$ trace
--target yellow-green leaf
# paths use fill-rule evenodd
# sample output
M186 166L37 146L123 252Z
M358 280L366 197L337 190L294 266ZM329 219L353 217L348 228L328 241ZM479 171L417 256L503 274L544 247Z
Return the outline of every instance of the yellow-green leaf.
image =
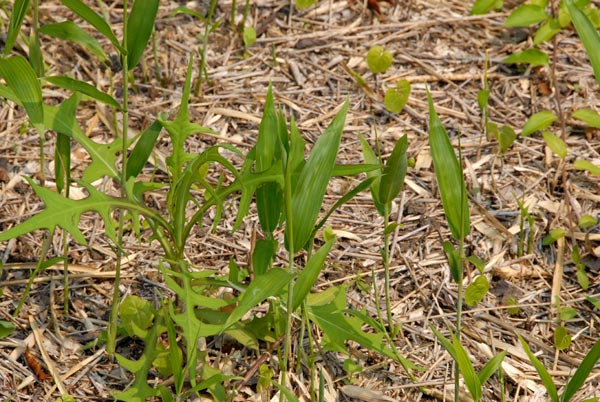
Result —
M530 4L525 4L516 8L507 18L504 25L507 27L521 27L533 25L540 22L545 20L548 16L543 8L539 6Z
M544 140L548 146L555 154L564 159L567 155L567 147L563 140L553 133L545 130L542 134Z
M591 109L578 109L572 114L573 118L580 120L586 123L591 127L600 128L600 115L595 111Z
M543 130L550 126L553 122L557 119L553 112L549 111L542 111L537 113L536 113L529 118L523 127L521 135L524 136L530 136L533 132Z

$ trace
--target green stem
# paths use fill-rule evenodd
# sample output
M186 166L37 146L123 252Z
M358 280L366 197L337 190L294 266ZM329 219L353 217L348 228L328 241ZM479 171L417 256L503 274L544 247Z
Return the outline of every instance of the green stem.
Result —
M390 246L388 229L389 221L389 209L387 205L384 218L384 244L382 254L384 266L385 284L385 295L386 311L389 330L392 338L393 338L397 335L395 326L393 320L391 307L390 286L390 263L389 258L390 252L389 248Z
M50 231L44 239L42 245L42 249L40 254L40 258L37 263L34 271L31 275L28 281L25 289L13 314L13 317L17 317L30 292L35 279L38 275L44 268L44 264L43 264L45 256L46 256L51 245L54 232Z
M119 290L121 269L122 246L124 227L124 211L122 208L119 219L117 238L115 275L111 314L108 329L107 348L107 352L112 355L115 353L116 342L117 324L120 294ZM122 197L126 197L126 192L125 187L126 183L128 136L128 96L129 84L128 57L126 53L121 55L123 82L123 92L122 111L123 115L121 139L122 166L121 169L121 193ZM123 35L122 44L125 49L127 45L128 13L128 0L123 0Z

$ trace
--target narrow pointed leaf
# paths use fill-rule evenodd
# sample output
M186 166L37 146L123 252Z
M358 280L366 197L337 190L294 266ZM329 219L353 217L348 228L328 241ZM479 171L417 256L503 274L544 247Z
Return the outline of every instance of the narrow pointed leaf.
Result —
M475 401L481 401L482 393L482 385L470 359L469 355L456 336L454 336L452 341L456 354L456 361L462 374L468 390Z
M76 43L82 46L97 57L102 61L108 60L108 57L98 40L89 34L72 21L65 21L57 23L40 26L39 33L54 37L59 39L66 40Z
M29 120L39 131L43 131L44 125L44 116L41 87L38 79L33 69L26 59L21 56L13 56L8 58L0 60L0 74L5 80L7 85L12 91L26 110Z
M95 87L85 82L66 76L50 76L43 79L63 89L79 92L114 108L120 111L121 107L120 104L110 95L99 90Z
M94 27L99 32L103 35L122 53L126 53L126 50L121 45L106 21L89 7L80 0L60 0L62 3Z
M528 345L523 338L519 335L519 340L523 348L528 356L530 360L537 372L543 384L547 391L551 401L554 402L559 402L559 399L555 384L552 378L546 369L540 361L531 351Z
M366 164L375 165L379 166L379 169L367 172L367 177L373 179L371 186L371 192L374 204L378 212L381 216L385 216L385 205L380 198L381 176L383 171L383 167L379 159L375 154L371 147L362 134L359 134L363 155Z
M597 83L600 84L600 36L597 30L586 15L574 4L572 0L566 0L568 10L571 17L571 20L585 48L591 63Z
M293 296L292 311L294 311L298 308L309 293L312 287L316 281L322 269L324 268L325 260L328 254L335 242L335 237L325 243L318 251L311 256L307 264L301 272L297 280L294 285L293 292Z
M595 367L596 363L600 358L600 340L598 340L589 351L586 355L573 376L567 384L563 393L560 398L560 402L567 402L571 400L578 390L582 387L589 375Z
M578 170L583 170L587 171L596 176L600 176L600 167L597 166L588 160L578 159L573 163L573 167Z
M490 377L501 368L502 361L506 355L506 351L503 351L495 356L487 362L478 374L481 385L487 382Z
M436 176L445 213L453 237L457 240L463 239L468 234L470 227L470 220L466 186L465 186L462 168L455 154L447 133L440 120L435 110L432 99L430 94L428 93L430 119L429 136L430 147L435 169Z
M8 55L11 51L15 44L18 36L21 30L21 26L28 9L30 1L28 0L14 0L13 7L10 19L7 36L5 42L4 55Z
M272 260L275 255L277 248L278 242L274 240L261 239L256 241L252 255L252 265L253 271L255 276L261 275L265 273L270 265Z
M528 136L536 131L540 131L545 129L551 125L557 118L552 111L542 111L537 113L536 113L529 118L523 127L521 135L524 136Z
M142 170L149 158L153 150L162 127L162 124L158 121L156 121L139 135L140 137L130 155L127 162L127 169L126 178L137 177Z
M135 0L131 11L129 15L127 31L127 35L128 69L130 70L137 65L146 47L153 30L159 4L159 0Z
M388 159L384 168L379 191L379 198L382 203L387 204L391 203L398 195L404 184L404 181L407 169L407 157L406 152L408 147L407 136L405 135L397 141L392 153Z

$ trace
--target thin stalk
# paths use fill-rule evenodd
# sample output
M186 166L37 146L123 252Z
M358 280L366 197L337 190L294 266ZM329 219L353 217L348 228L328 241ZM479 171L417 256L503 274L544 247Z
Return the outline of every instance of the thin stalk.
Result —
M245 28L247 19L249 13L250 5L250 1L248 0L246 0L245 7L244 7L242 23L241 24L242 30Z
M390 235L387 230L389 223L389 219L390 215L388 206L386 206L386 211L384 218L384 244L382 254L384 266L385 284L385 295L386 311L389 329L392 339L397 335L395 326L393 320L391 307L390 286L390 270L389 251L390 243L389 239Z
M45 129L40 129L38 134L40 139L39 158L40 167L39 174L40 185L43 186L45 185L45 153L44 149L45 145ZM39 21L39 7L38 0L34 0L33 6L33 33L36 43L39 43L38 31ZM35 67L36 63L33 63ZM36 71L36 74L40 73Z
M117 238L115 276L113 291L112 307L108 331L107 346L107 352L111 355L115 353L118 314L120 294L119 289L121 269L122 246L124 227L124 210L121 210L119 218ZM123 93L122 112L123 114L121 135L122 137L121 149L122 157L121 182L121 196L126 197L125 183L126 184L128 133L128 92L129 88L128 63L128 57L126 53L121 55L122 65L123 87ZM128 0L123 0L123 37L122 42L124 49L127 45L128 13Z
M235 30L235 14L237 6L237 2L236 0L232 0L232 6L230 20L230 26L231 30Z
M206 64L206 53L208 45L208 36L213 24L212 21L213 15L217 4L217 0L211 0L211 2L208 14L205 20L205 30L204 32L202 48L200 56L200 72L198 75L198 80L195 87L194 91L194 95L198 97L200 93L202 82L202 77L204 74L204 80L208 82L209 79Z

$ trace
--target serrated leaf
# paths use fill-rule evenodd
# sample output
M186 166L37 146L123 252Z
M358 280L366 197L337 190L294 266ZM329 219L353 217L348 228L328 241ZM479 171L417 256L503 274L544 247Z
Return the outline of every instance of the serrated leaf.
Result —
M545 66L549 65L549 56L541 50L537 49L528 49L521 52L514 53L501 61L507 64L521 64L523 63L531 65L532 67Z
M14 0L7 34L5 41L4 55L8 55L13 48L17 38L21 30L21 26L28 9L30 1L28 0Z
M479 275L467 288L465 292L465 301L469 306L474 306L482 300L489 290L489 281L485 275Z
M385 92L384 101L385 106L387 110L393 113L400 113L406 104L410 95L411 89L410 83L406 80L398 81L396 88L390 88Z
M137 65L146 47L153 30L156 17L159 5L159 0L135 0L128 18L127 31L127 48L128 56L127 61L128 69L130 70Z
M542 134L544 140L548 146L555 154L564 159L567 155L567 148L566 144L562 141L563 140L551 132L545 130Z
M230 315L224 325L224 329L228 327L240 320L247 312L269 297L278 295L282 290L292 280L293 275L281 269L273 268L264 274L254 278L248 287L240 297L238 305Z
M552 111L542 111L537 113L536 113L529 118L523 127L521 135L525 137L530 135L536 131L540 131L545 129L551 125L557 118Z
M126 49L123 48L114 34L109 25L101 16L96 13L88 6L80 0L59 0L66 6L94 27L97 31L103 35L122 53L126 53Z
M367 54L366 59L368 66L372 73L376 74L385 72L392 64L393 60L393 57L390 51L384 49L382 46L377 45L370 48Z
M430 116L429 123L429 141L438 185L447 221L453 236L457 240L462 239L469 233L470 227L470 218L467 198L467 192L464 180L462 168L455 154L447 133L440 120L435 110L430 93L428 91L429 112Z
M18 99L24 108L32 125L43 135L44 125L44 108L43 108L41 87L38 79L34 71L28 61L23 56L14 56L0 60L0 74L5 80L7 85Z
M595 111L591 109L577 109L572 115L573 118L583 121L591 127L600 128L600 115Z
M45 203L45 210L29 218L25 221L0 234L0 241L4 241L36 230L45 229L52 232L57 226L70 233L74 240L81 244L86 245L86 241L78 226L81 215L85 212L94 211L98 213L105 223L105 234L116 243L115 225L111 213L114 208L124 206L124 202L101 193L92 186L84 182L79 182L89 193L89 197L79 200L71 200L36 184L30 179L25 177L32 187L37 195Z
M573 24L584 46L591 63L597 83L600 84L600 35L587 16L574 4L572 0L566 0L568 10Z
M600 168L589 161L587 160L577 160L573 163L573 167L578 170L584 170L596 176L600 176Z
M121 107L120 104L111 96L99 90L95 87L85 82L77 80L67 76L50 76L43 79L63 89L79 92L114 108L120 111Z
M44 25L39 28L39 33L51 36L55 38L66 40L76 43L84 47L91 53L98 57L102 61L108 60L108 57L99 42L94 37L90 35L72 21L65 21L57 23Z
M504 25L507 27L523 27L533 25L542 21L548 18L548 16L544 8L536 5L528 4L523 4L515 9L506 19Z

